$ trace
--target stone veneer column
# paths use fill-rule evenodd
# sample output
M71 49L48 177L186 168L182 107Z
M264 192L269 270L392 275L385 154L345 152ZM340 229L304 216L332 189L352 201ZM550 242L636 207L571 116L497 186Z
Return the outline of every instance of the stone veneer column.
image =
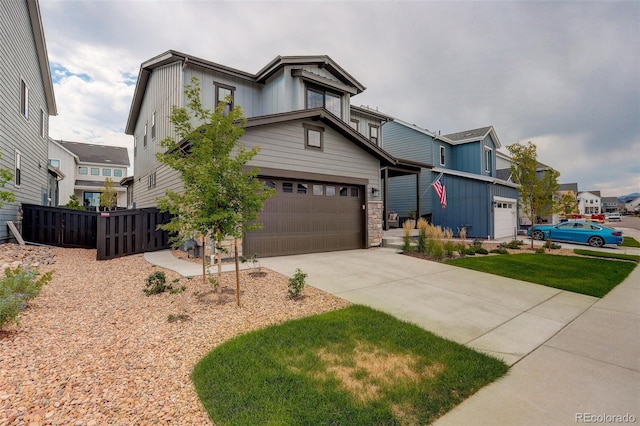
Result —
M382 242L383 220L383 205L382 201L368 201L368 247L377 247L381 246Z

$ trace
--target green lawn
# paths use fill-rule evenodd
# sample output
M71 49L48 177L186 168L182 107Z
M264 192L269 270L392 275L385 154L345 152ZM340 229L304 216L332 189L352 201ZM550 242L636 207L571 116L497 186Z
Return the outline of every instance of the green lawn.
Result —
M363 306L352 306L341 310L289 322L239 336L217 347L198 363L191 374L196 390L210 417L218 425L419 425L429 424L484 386L505 374L508 368L503 362L434 335L414 325L398 320L391 316Z
M636 267L636 263L630 261L610 260L592 257L560 256L559 255L526 253L520 254L479 257L469 257L448 260L444 263L457 266L548 286L560 289L597 297L602 297L627 277L632 270Z
M640 242L639 242L632 237L624 236L623 237L623 241L622 246L627 247L640 247Z

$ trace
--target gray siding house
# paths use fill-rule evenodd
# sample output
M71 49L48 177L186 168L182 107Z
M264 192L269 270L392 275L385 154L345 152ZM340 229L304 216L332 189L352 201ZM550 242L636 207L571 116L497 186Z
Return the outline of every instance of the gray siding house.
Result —
M166 189L180 190L181 181L175 172L156 162L155 155L161 148L158 142L167 137L177 137L168 119L172 106L185 106L184 86L194 77L199 78L203 107L212 109L229 94L233 98L230 107L240 106L248 120L245 133L239 142L247 147L260 146L261 150L249 165L259 169L260 178L268 185L276 189L276 195L267 202L260 218L264 229L247 234L243 243L244 254L268 256L371 247L381 244L382 229L381 168L396 164L396 160L371 139L370 124L381 122L381 117L363 110L352 112L351 97L365 90L364 86L327 56L278 56L255 74L245 72L176 51L168 51L145 62L141 66L125 132L134 137L134 161L133 198L137 207L155 206L157 197L163 196ZM355 128L352 118L362 124Z
M25 203L47 205L49 196L48 185L49 170L47 164L49 117L57 113L45 41L38 2L34 0L8 0L0 2L0 46L0 102L0 167L8 169L14 174L13 181L8 183L4 189L13 191L16 198L15 203L9 203L0 208L0 242L5 242L10 238L6 222L19 219L20 204Z
M485 238L501 238L515 235L517 226L517 206L518 194L516 185L498 177L496 165L496 154L501 145L496 133L492 126L444 135L438 134L397 119L386 121L382 128L384 149L399 159L424 164L418 183L411 175L392 177L388 183L388 209L398 214L402 219L407 217L411 211L417 211L417 217L424 217L432 223L453 230L456 235L462 227L466 228L467 236ZM431 185L442 173L447 196L446 208L442 206L439 199ZM416 185L419 193L416 201Z

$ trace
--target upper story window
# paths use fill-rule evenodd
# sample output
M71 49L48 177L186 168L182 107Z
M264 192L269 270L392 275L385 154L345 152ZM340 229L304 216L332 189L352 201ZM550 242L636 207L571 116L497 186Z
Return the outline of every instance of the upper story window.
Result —
M147 145L147 138L148 124L146 121L144 127L143 141L143 145L146 149Z
M359 131L359 120L355 119L352 118L350 121L350 125L355 131Z
M320 127L303 124L303 126L305 133L305 147L319 150L323 151L323 138L324 128Z
M138 137L136 136L134 136L134 151L133 149L134 157L138 156L137 155L137 145Z
M99 176L100 174L100 168L98 167L91 167L90 172L91 175L94 176Z
M492 171L493 163L492 159L493 159L492 153L493 154L491 149L485 148L485 171L489 172L490 174Z
M21 98L20 99L20 111L23 116L28 119L29 115L29 90L27 85L25 81L21 79L20 94Z
M49 163L52 167L59 168L60 168L60 160L58 159L48 159L48 165Z
M21 155L20 151L16 150L15 153L14 183L17 188L21 185Z
M445 155L445 148L444 146L440 146L439 148L440 154L440 165L444 166L446 164L445 161L446 160Z
M374 125L370 125L369 128L370 138L369 136L370 141L377 145L378 145L379 139L379 127Z
M84 166L79 166L78 169L78 174L81 175L88 175L88 167Z
M108 168L103 168L102 171L102 176L111 176L112 172L112 170Z
M113 172L113 176L116 177L123 177L123 170L121 169L114 169Z
M235 89L234 87L221 84L215 82L215 105L218 106L222 101L224 104L223 115L228 115L234 106L234 93Z
M151 138L154 139L155 139L156 133L156 112L154 111L152 115L151 132Z
M342 99L340 95L317 88L307 87L306 107L309 109L323 107L338 117L342 119Z

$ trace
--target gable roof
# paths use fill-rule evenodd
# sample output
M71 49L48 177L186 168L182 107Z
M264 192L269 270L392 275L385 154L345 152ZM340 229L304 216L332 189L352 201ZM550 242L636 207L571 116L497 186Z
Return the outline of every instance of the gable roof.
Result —
M359 147L376 157L384 163L395 166L398 160L386 151L371 142L363 135L356 131L343 121L323 108L315 108L313 109L307 109L250 118L247 119L246 128L248 128L302 119L318 120L330 126Z
M49 65L48 56L39 5L38 0L25 0L27 7L36 49L39 67L48 111L48 115L57 116L57 110L53 88L53 84Z
M567 183L563 184L559 184L558 191L571 191L575 194L577 195L578 193L578 183Z
M137 121L149 78L154 69L171 63L180 62L186 66L191 65L218 72L259 84L264 84L268 78L286 66L300 67L293 70L294 74L308 80L334 87L354 95L367 89L327 55L299 56L278 56L255 74L250 73L226 66L174 50L169 50L142 63L139 73L125 130L125 134L132 135ZM330 71L341 83L336 82L309 72L303 69L303 65L317 65Z
M59 140L61 141L54 141L77 156L79 162L90 163L100 163L104 164L130 166L130 163L127 148L121 147L74 142Z
M481 141L485 139L489 135L491 136L497 148L501 148L501 145L493 126L484 127L470 130L461 131L454 133L443 135L443 137L450 140L454 145Z

